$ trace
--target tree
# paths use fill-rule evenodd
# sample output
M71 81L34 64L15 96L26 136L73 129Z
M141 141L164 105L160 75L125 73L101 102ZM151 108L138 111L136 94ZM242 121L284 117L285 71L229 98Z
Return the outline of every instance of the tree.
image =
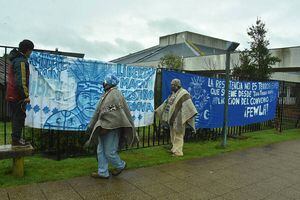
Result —
M183 64L183 59L179 56L172 54L168 54L166 55L161 58L160 59L159 66L165 67L171 69L182 69L182 67L184 63Z
M252 40L250 43L250 50L246 49L240 53L239 59L241 64L233 69L233 76L237 76L242 80L257 80L264 81L270 79L272 72L272 67L270 67L280 61L279 57L272 56L268 48L269 42L266 38L267 31L265 27L265 23L264 23L259 19L257 19L256 24L251 26L247 32Z

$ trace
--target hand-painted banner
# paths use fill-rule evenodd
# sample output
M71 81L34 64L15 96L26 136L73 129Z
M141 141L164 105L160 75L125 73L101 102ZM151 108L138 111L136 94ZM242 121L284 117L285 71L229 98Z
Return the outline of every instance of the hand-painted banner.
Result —
M228 126L240 126L270 120L275 117L279 84L277 81L259 82L230 81L229 100L228 99L229 106L228 117L229 117ZM191 74L163 70L162 89L162 97L164 101L169 96L171 91L170 84L172 79L177 78L181 80L183 88L187 89L190 93L193 101L198 111L198 115L196 117L196 128L213 128L222 127L224 118L223 114L224 110L225 80L223 79L209 78Z
M145 126L153 123L154 111L154 86L156 74L156 69L147 67L140 67L123 65L121 64L107 63L94 60L88 60L44 53L33 52L29 60L31 73L30 78L30 93L31 103L27 107L27 112L26 125L37 128L53 129L60 130L85 130L95 110L95 108L103 92L102 82L107 73L114 73L120 80L118 87L125 97L129 106L136 126Z

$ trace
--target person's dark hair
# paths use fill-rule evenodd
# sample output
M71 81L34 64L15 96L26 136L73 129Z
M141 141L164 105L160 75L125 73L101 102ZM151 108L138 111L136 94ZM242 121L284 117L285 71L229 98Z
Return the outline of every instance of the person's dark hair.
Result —
M25 53L29 50L33 50L34 49L34 45L32 41L28 40L24 39L26 40L21 41L19 44L19 51L23 53Z

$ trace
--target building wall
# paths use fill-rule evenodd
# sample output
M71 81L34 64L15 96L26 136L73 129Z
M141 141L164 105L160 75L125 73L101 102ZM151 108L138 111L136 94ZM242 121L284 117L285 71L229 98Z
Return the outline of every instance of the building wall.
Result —
M300 83L300 72L298 73L292 74L294 73L286 72L275 72L274 74L273 72L271 79L276 80L287 81Z
M300 47L293 47L289 48L271 49L272 55L279 57L282 61L271 67L275 68L285 69L289 71L297 69L298 70L296 73L286 72L277 72L273 73L272 78L274 80L278 80L296 82L300 82ZM225 53L220 55L202 56L184 58L184 64L183 69L190 71L213 70L225 70L225 65L226 57ZM240 64L239 57L239 53L231 53L231 63L230 61L231 70L235 66L239 66ZM149 66L158 67L160 61L154 61L152 62L134 63L134 65L143 66Z
M300 47L292 47L290 48L271 49L270 52L275 56L279 57L282 61L276 64L271 67L275 68L286 68L299 67L300 69ZM214 55L208 56L194 57L186 58L185 61L185 69L188 70L192 71L197 70L201 70L201 67L208 67L206 63L214 63L214 64L217 68L218 69L225 69L225 63L226 57L225 53L220 55ZM239 56L238 58L239 53L235 53L231 54L231 66L234 64L239 64Z
M228 41L203 35L190 32L179 32L181 33L177 33L160 37L159 42L159 46L173 45L175 44L184 43L186 40L191 42L195 44L199 44L205 46L213 48L225 50L227 45Z
M271 51L273 55L279 57L281 60L281 62L276 64L274 67L274 68L279 67L299 67L300 69L300 47L291 47L289 48L284 48L272 49Z
M225 68L226 54L216 55L197 57L184 58L184 69L189 71L208 70L224 70ZM276 71L276 68L285 69L289 71L297 69L300 72L300 47L290 47L292 48L271 49L270 52L275 56L279 57L282 61L272 66ZM277 80L289 81L294 82L300 82L300 73L296 73L284 72L276 72L272 74L272 79ZM230 65L232 69L235 66L239 66L240 64L239 57L239 53L232 53L231 56L231 60Z

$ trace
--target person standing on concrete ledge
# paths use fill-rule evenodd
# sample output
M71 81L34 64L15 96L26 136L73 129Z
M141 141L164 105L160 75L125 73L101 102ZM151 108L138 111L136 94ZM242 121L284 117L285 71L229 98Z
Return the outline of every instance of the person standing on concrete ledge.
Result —
M10 52L9 56L10 64L8 70L7 90L6 97L8 104L9 116L10 114L12 125L12 146L27 146L28 144L25 140L21 138L22 130L24 126L26 115L26 104L30 103L29 92L29 73L30 75L28 59L30 56L34 47L33 41L28 40L24 40L19 43L19 49L14 49Z
M111 163L115 169L111 171L111 174L115 176L119 175L126 167L126 162L120 158L117 152L119 148L123 148L127 145L130 146L137 141L137 136L135 130L134 123L128 106L123 95L117 88L118 80L116 76L110 74L105 77L103 84L104 93L88 126L86 133L90 135L89 139L85 145L86 147L92 145L92 144L97 145L98 171L91 174L91 177L108 179L110 175L108 168L108 164Z
M190 95L187 90L183 89L181 86L181 81L178 79L173 79L171 82L171 87L172 93L155 111L158 117L162 122L162 126L168 126L170 130L170 138L172 146L171 152L173 156L183 156L183 151L184 137L186 128L191 129L195 132L195 116L197 115L197 111L191 99Z

